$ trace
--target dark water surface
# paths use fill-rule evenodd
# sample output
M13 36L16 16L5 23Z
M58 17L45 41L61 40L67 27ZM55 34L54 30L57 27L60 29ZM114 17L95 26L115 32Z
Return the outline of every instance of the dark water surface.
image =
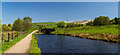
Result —
M35 35L38 39L38 47L40 48L42 53L118 53L118 51L119 53L118 48L119 50L118 45L120 45L120 44L112 43L105 42L103 41L99 41L87 39L79 38L80 37L75 37L60 35Z

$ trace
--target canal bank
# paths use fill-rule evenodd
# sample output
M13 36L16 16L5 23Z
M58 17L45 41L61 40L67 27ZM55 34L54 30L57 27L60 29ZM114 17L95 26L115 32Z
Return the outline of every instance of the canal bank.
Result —
M66 35L74 37L78 37L87 39L96 40L108 42L116 43L120 43L119 37L120 35L116 34L108 34L102 33L104 34L96 33L78 33L80 34L76 33L51 33L54 35Z
M120 36L119 33L114 34L110 32L109 33L106 33L105 31L104 32L103 31L98 31L98 33L94 33L94 31L87 32L87 30L85 30L82 32L78 30L83 30L83 29L75 29L75 30L74 29L68 29L68 28L58 28L58 29L56 29L54 28L52 29L52 28L50 29L50 28L41 29L41 30L38 31L43 33L43 34L52 34L52 35L68 35L68 36L73 36L73 37L80 37L80 38L85 38L85 39L100 40L100 41L113 42L113 43L120 43L120 37L119 37ZM102 33L99 33L99 32L102 32ZM53 30L51 31L51 30ZM67 29L68 29L68 30ZM73 31L74 30L74 31ZM86 31L86 32L85 31ZM81 32L81 33L80 32ZM92 33L93 32L93 33Z
M30 55L41 55L40 47L39 49L38 47L38 43L37 45L38 41L38 38L34 35L41 34L39 33L34 33L33 35L32 33L32 38L29 50L28 53L29 51Z

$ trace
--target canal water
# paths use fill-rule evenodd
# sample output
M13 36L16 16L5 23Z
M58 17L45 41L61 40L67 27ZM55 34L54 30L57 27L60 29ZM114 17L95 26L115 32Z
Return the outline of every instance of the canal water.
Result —
M38 46L41 50L41 53L118 53L119 52L119 48L120 44L112 43L101 41L86 39L81 38L77 37L75 37L60 35L43 35L37 34L39 35L35 35L38 39Z

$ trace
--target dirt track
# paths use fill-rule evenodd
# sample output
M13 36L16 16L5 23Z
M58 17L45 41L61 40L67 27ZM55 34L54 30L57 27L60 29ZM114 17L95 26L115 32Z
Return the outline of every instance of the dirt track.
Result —
M5 53L28 53L28 52L32 38L32 34L38 31L39 30L36 30L26 36L25 38L18 42L14 45L4 52Z

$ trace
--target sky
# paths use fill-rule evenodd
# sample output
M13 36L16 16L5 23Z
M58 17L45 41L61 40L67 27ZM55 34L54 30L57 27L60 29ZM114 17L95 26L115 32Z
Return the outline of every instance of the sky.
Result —
M28 16L29 16L33 19L33 23L40 22L51 22L66 21L68 20L69 21L87 20L92 20L96 17L101 16L107 16L111 18L109 19L111 19L118 16L118 2L3 2L2 5L2 24L6 24L11 23L12 25L14 21L18 18L24 19L23 18L23 17Z
M1 0L4 2L116 2L120 1L120 0Z

